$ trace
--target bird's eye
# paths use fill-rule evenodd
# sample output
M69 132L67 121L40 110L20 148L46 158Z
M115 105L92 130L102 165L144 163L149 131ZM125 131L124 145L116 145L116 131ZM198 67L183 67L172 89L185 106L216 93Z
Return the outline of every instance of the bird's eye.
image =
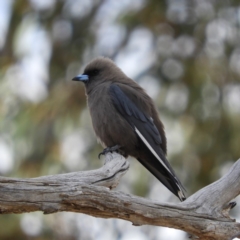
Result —
M89 71L88 75L93 76L95 76L99 74L99 70L98 69L94 69L94 70Z
M96 75L99 73L99 70L93 70L93 74Z

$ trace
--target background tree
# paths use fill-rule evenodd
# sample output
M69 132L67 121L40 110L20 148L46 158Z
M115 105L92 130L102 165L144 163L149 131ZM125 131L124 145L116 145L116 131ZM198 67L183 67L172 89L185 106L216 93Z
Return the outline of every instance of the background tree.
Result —
M0 5L0 156L0 173L5 176L30 177L97 168L101 163L92 161L102 149L96 141L92 130L83 87L76 83L71 82L71 78L81 71L86 63L94 57L102 55L111 57L125 73L140 83L155 100L165 126L168 140L168 158L190 194L220 177L240 155L240 90L239 5L238 1L222 1L136 0L132 1L50 0L46 1L38 0L1 0ZM130 239L132 235L137 239L168 239L171 233L171 239L185 239L185 234L171 230L153 227L136 228L124 221L95 219L80 214L64 213L47 216L38 213L15 216L0 216L0 239L26 239L26 237L38 239L98 239ZM131 169L119 185L120 190L160 201L177 201L162 185L134 160L131 160Z

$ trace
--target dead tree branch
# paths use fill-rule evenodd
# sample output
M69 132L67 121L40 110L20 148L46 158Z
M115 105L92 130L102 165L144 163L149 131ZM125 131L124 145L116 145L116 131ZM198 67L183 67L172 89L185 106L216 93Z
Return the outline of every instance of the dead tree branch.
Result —
M198 191L182 203L175 204L171 204L155 202L142 198L115 191L111 191L112 188L116 187L121 177L125 174L129 167L129 164L126 159L116 153L106 155L106 161L104 166L98 170L55 175L29 179L23 179L0 177L0 214L20 213L36 211L42 211L46 214L62 211L67 211L83 213L97 217L106 218L117 218L130 221L135 225L150 225L170 227L183 230L201 239L216 239L221 240L232 239L240 235L240 224L229 217L229 211L235 204L229 202L240 194L240 159L235 163L227 174L219 180Z

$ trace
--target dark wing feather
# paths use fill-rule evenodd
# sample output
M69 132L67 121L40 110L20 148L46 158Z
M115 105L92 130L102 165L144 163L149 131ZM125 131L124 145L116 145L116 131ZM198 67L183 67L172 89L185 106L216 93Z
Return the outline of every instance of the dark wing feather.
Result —
M184 197L183 188L180 182L177 178L172 168L166 158L165 155L160 146L162 140L158 130L155 125L153 119L138 108L134 102L130 99L118 85L112 84L109 90L111 98L115 107L131 126L138 136L151 155L151 157L147 159L137 159L154 175L170 190L175 194L183 201Z
M134 127L142 128L142 133L144 133L154 140L157 144L161 144L162 140L157 128L155 126L152 118L148 116L137 108L136 106L127 96L121 89L120 87L114 84L113 83L110 87L110 94L113 101L114 105L121 114L121 115L125 117L125 118L134 129Z

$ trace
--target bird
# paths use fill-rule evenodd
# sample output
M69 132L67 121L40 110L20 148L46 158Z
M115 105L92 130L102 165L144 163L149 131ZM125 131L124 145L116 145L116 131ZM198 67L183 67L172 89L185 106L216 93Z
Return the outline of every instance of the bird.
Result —
M85 68L83 74L75 76L72 80L79 81L84 83L87 100L87 104L90 112L93 128L98 139L104 148L100 155L115 151L126 157L131 156L135 158L167 188L182 201L186 200L185 189L172 168L166 157L167 151L167 143L163 124L160 119L155 105L153 101L141 86L136 82L127 76L110 58L104 57L97 57L88 63Z

